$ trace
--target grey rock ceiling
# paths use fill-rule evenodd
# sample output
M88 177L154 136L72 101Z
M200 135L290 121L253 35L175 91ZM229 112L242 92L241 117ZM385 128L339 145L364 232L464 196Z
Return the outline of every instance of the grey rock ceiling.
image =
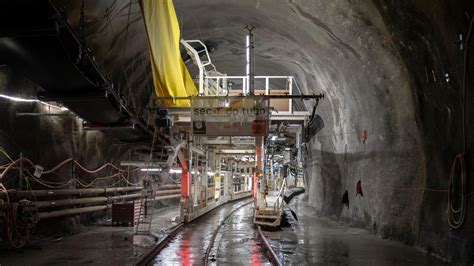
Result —
M308 145L308 161L306 166L309 188L309 198L318 213L335 217L357 226L365 227L382 236L401 240L453 260L473 255L473 210L468 215L466 225L458 232L448 231L445 218L446 194L423 191L423 187L446 188L448 175L452 160L459 151L459 107L462 54L454 43L459 32L465 32L467 23L464 12L474 11L473 1L422 0L406 1L386 0L241 0L176 0L175 5L184 39L198 39L212 41L217 45L211 57L219 71L235 76L245 72L244 58L245 25L252 24L256 26L256 75L295 75L304 93L325 93L327 97L321 102L318 111L326 126ZM150 83L147 42L137 0L85 0L86 30L87 41L95 53L97 60L111 76L121 91L138 110L143 109L153 94ZM351 191L359 179L363 181L365 197L356 199L350 192L351 207L347 209L341 206L340 197L346 189ZM67 9L71 23L77 27L82 1L56 0ZM360 133L367 129L369 136L368 145L361 145ZM444 82L445 73L450 73L451 82Z

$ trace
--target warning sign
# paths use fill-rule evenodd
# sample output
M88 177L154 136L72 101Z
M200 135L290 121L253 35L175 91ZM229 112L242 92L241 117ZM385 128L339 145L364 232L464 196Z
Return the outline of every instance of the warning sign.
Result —
M268 134L268 124L270 112L268 100L257 96L241 96L243 97L217 98L210 99L206 98L195 97L191 99L192 112L191 116L194 135L213 136L264 136Z

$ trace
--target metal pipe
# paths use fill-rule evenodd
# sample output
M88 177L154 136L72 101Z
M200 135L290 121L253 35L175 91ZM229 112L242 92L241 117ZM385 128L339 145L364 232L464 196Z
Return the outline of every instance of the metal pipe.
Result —
M90 195L105 194L121 192L125 192L142 190L144 187L119 187L115 188L106 188L84 189L66 189L44 190L34 190L30 191L20 190L21 191L13 190L8 190L9 195L15 195L20 198L25 197L32 196L36 197L53 196L61 196ZM0 198L6 198L6 192L2 191L0 194Z
M111 206L108 205L101 205L99 206L95 206L85 207L70 209L62 210L47 212L42 212L38 213L38 217L41 219L51 218L69 215L79 214L93 212L99 211L106 210Z
M166 199L179 198L181 197L181 194L175 194L173 195L162 196L156 197L155 196L154 200L162 200Z
M39 201L34 203L35 205L38 209L43 208L53 207L66 206L83 204L112 202L117 200L126 199L131 199L143 197L141 193L135 193L137 194L122 195L110 197L100 197L84 198L70 199L66 199L46 201Z
M82 204L91 203L103 203L107 202L107 197L94 197L92 198L85 198L69 199L65 199L49 201L39 201L34 203L35 205L38 209L42 208L53 207L65 206Z
M137 194L122 195L110 197L108 197L108 202L112 202L117 200L128 199L133 199L140 198L144 195L141 193L135 193Z
M254 95L254 87L255 73L254 50L255 46L254 41L254 36L252 32L255 28L253 25L251 26L247 26L246 29L248 30L247 43L247 68L248 74L247 72L248 80L248 94L250 95Z
M113 188L106 188L106 194L108 193L125 192L134 191L143 190L143 187L117 187Z
M155 192L155 196L164 195L176 194L181 192L181 190L179 189L175 189L171 190L165 190L157 191Z
M181 185L177 184L164 184L166 185L162 185L158 187L159 190L174 189L180 189L181 187Z

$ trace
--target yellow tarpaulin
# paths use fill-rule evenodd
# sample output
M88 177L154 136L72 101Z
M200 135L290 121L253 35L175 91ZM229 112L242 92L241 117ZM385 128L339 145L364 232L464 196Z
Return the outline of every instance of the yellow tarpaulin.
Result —
M180 30L178 21L172 0L140 0L140 3L148 38L151 57L150 58L152 68L154 85L158 97L181 97L197 95L197 89L181 57L180 48ZM167 101L162 102L167 107L190 107L190 100Z

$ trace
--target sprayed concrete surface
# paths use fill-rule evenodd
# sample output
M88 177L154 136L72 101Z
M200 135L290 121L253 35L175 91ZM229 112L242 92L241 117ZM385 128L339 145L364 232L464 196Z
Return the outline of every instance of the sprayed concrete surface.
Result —
M298 214L298 222L290 219L292 225L276 232L264 232L271 245L284 265L408 265L445 265L441 261L431 256L426 255L413 247L407 246L397 242L380 239L363 229L351 228L336 221L325 218L318 218L303 195L294 198L289 206Z
M102 226L89 226L84 228L82 233L67 237L55 239L50 237L45 239L34 238L28 246L21 250L11 251L4 250L0 251L0 265L98 265L133 265L156 243L155 238L150 235L134 235L134 227L113 227L109 224ZM161 238L169 227L176 225L176 217L179 216L179 208L170 209L160 211L156 211L153 220L152 229L152 233Z

